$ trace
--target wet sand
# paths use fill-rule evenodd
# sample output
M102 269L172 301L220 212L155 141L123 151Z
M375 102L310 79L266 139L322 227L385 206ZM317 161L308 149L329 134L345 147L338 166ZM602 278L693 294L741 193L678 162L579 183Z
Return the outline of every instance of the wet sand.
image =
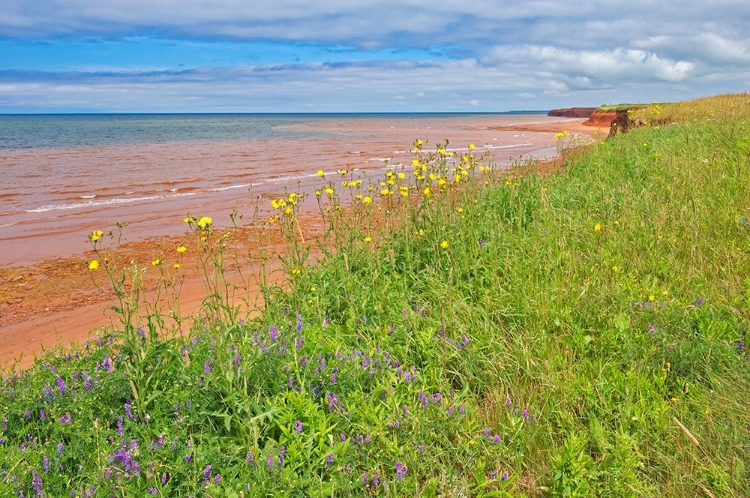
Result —
M98 330L117 320L111 311L105 311L105 307L110 304L111 294L96 287L86 266L92 255L79 249L76 254L63 258L46 258L34 264L0 266L0 366L26 368L32 365L35 355L46 349L80 343L87 338L95 336ZM127 256L143 266L148 266L155 254L168 254L190 237L182 233L184 225L169 221L170 229L163 229L160 237L148 238L149 231L124 245L122 249ZM207 293L192 262L186 260L182 265L183 286L180 299L181 314L186 315L196 313ZM580 125L582 120L555 123L527 124L514 127L504 127L501 131L528 132L548 135L563 131L603 137L609 131ZM237 248L255 247L248 231L238 233ZM309 212L303 219L304 232L309 233L320 230ZM277 236L267 239L271 251L277 254L284 249L282 242ZM258 284L251 280L244 285L247 294L255 297L258 293ZM51 250L55 249L55 238L34 240L35 244L52 244ZM104 290L110 288L100 272L94 274ZM151 214L164 228L165 222L161 212L157 211ZM274 185L274 192L283 192L283 185ZM282 274L272 272L271 278L280 279ZM271 192L262 196L265 204ZM79 237L85 239L85 232Z

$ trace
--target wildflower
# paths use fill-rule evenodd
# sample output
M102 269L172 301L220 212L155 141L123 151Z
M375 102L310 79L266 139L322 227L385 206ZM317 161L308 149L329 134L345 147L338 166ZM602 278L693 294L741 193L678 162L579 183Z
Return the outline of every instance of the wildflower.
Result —
M365 196L363 200L362 199L362 204L364 205L368 205L372 204L372 198L369 196Z
M161 264L162 262L162 260L158 258L153 260L152 259L151 265L153 266L157 266Z
M648 298L650 302L653 302L655 300L655 296L652 294L648 296L650 297Z
M449 242L447 240L443 240L440 244L440 247L443 249L447 249L449 246Z
M470 150L474 150L476 148L475 144L472 143L468 144L469 151Z
M368 243L372 242L372 238L371 236L367 236L364 238L364 242Z
M423 191L423 195L426 197L430 197L432 192L431 193L431 189L428 185Z
M296 420L295 423L295 430L298 434L302 432L303 428L303 425L301 421L300 420Z
M333 464L334 458L333 460L333 456L330 452L326 457L326 462L329 467Z
M209 464L204 468L204 472L203 474L204 480L208 480L210 477L211 469L211 465Z
M594 231L597 232L601 231L601 224L597 223L594 227Z
M98 269L100 265L100 264L97 260L93 260L89 262L88 267L89 270L94 271Z
M176 270L180 269L180 265L181 266L179 263L175 263L173 266L174 269Z
M176 250L178 253L182 253L186 252L187 249L186 246L182 245L178 247L177 246Z
M204 374L208 375L209 373L210 375L211 371L210 365L208 360L207 359L204 363Z
M199 219L197 223L198 225L201 229L205 229L207 227L212 224L212 218L208 216L204 216Z
M99 241L103 234L103 232L99 230L95 230L93 231L92 231L89 237L92 242L94 242Z
M63 379L58 375L57 378L57 382L60 395L64 395L66 391L66 385Z
M397 460L395 464L396 474L399 481L403 480L404 475L408 473L408 467L404 465L403 464L400 460Z
M317 174L317 176L323 177L325 174L324 170L320 169L321 170L318 170L316 174Z

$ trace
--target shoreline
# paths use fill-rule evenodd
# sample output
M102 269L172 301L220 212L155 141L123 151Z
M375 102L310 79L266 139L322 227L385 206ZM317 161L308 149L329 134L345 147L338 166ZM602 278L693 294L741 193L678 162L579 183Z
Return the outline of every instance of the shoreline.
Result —
M87 251L69 257L49 259L27 266L0 267L0 368L8 368L15 364L22 369L31 367L36 353L59 346L67 348L91 336L94 331L108 325L113 317L104 310L110 296L95 288L86 265L93 252ZM142 266L147 266L156 253L167 254L191 235L167 235L143 238L123 244L121 250ZM566 131L585 134L596 139L607 134L608 129L587 126L577 121L516 125L495 128L504 131L555 133ZM181 313L186 316L199 309L205 294L205 289L196 271L187 263L183 265L184 283L180 297ZM307 233L317 230L310 214L317 216L315 209L303 210L303 230ZM270 243L273 251L281 250L281 241L277 238ZM260 199L265 202L272 194L260 194ZM544 172L551 168L543 166L537 170ZM257 285L246 292L258 292ZM555 162L553 158L547 166Z

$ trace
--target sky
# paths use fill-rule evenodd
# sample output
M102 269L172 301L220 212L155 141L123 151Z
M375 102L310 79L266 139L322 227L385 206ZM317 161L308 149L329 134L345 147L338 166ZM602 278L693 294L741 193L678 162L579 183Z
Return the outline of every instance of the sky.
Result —
M750 89L750 1L637 0L621 1L481 0L273 0L4 0L0 13L0 113L151 112L489 112L673 101Z

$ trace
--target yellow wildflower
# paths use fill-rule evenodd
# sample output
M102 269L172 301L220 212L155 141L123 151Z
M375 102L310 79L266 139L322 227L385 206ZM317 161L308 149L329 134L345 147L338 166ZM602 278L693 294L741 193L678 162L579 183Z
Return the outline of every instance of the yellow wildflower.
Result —
M426 187L423 192L423 193L425 197L429 197L431 195L431 191L430 187Z
M318 189L318 190L315 191L315 195L318 197L320 197L322 195L322 191Z
M99 230L95 230L91 232L90 237L91 241L95 242L99 240L102 237L103 233L103 232Z
M321 169L317 171L317 175L321 177L323 177L325 173L324 170Z
M286 215L288 215L292 214L293 210L291 207L287 207L284 212L285 212Z
M475 144L471 143L468 146L469 150L474 150L476 148Z
M601 231L601 224L597 223L594 227L594 231L597 232Z
M368 243L372 242L372 238L371 236L367 236L364 238L364 242Z
M291 272L293 275L297 275L301 273L301 270L297 268L295 268L291 270Z
M652 294L650 295L649 296L649 301L653 302L655 300L655 296Z
M173 266L174 269L177 270L181 267L180 263L175 263Z
M447 240L443 240L440 244L440 247L443 249L447 249L449 246L449 242Z
M151 265L153 266L157 266L161 264L162 260L158 258L153 260L152 259Z
M329 196L333 194L334 192L335 191L331 188L329 187L325 189L325 191Z
M89 270L94 271L98 269L100 264L99 263L97 260L91 260L93 261L89 262L88 267Z
M419 167L420 165L420 163L418 159L413 159L412 161L412 165L415 167Z
M208 226L212 224L212 218L208 216L204 216L199 219L197 223L200 228L204 229Z
M182 253L186 252L187 249L186 246L182 245L175 249L178 253Z
M365 196L362 202L365 205L370 205L372 202L372 198L369 196Z
M184 224L185 223L190 223L194 221L194 218L192 216L188 216L183 219Z
M399 172L397 176L398 176L398 178L403 180L404 178L405 180L406 174L402 172Z

